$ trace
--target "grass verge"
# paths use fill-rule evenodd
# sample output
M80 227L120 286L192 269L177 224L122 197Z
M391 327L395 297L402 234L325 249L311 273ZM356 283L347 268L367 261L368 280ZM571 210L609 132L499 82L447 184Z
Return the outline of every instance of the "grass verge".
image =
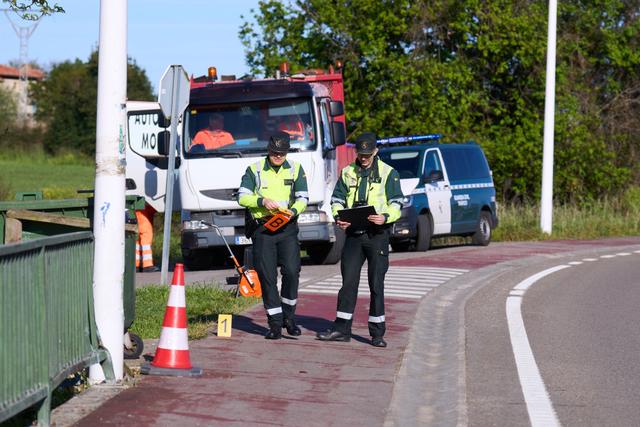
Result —
M636 205L624 202L625 198L618 200L605 200L597 201L587 206L557 206L553 208L553 229L551 235L543 234L540 229L540 209L536 206L500 206L499 211L499 225L494 234L493 241L520 241L570 239L592 239L608 237L640 236L640 216Z
M188 323L188 331L189 339L201 339L212 333L217 320L218 314L237 314L258 303L261 299L255 298L235 297L235 292L223 290L213 286L201 285L187 285L185 289ZM169 287L161 286L147 286L136 290L136 315L131 331L144 339L150 339L159 338L169 292Z
M70 154L62 154L58 156L48 157L39 149L32 152L13 152L0 154L0 168L3 178L0 187L0 200L13 200L16 192L42 191L45 199L78 198L77 190L93 189L95 177L95 163L90 159Z

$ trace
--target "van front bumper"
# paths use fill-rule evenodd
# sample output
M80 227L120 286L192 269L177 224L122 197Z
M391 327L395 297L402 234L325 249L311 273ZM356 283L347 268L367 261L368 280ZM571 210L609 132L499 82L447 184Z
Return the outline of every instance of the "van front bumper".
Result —
M415 209L411 206L402 208L400 218L392 224L390 239L391 242L402 242L411 240L416 238L417 234L417 214Z

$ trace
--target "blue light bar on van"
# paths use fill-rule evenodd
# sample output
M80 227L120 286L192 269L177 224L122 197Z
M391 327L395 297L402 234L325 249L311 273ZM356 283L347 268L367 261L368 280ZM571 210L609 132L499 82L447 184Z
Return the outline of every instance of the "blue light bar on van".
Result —
M376 142L381 145L386 144L407 143L424 141L441 139L444 136L441 134L427 134L423 135L399 136L394 137L378 139Z

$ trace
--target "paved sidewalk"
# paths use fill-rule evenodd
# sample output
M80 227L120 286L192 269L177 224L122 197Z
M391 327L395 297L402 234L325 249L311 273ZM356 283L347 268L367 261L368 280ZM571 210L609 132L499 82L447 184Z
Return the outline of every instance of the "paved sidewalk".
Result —
M388 299L388 348L381 349L370 346L367 327L368 298L359 298L354 325L354 337L350 343L326 343L315 340L315 333L329 327L335 314L335 296L303 295L298 308L298 322L304 332L301 337L270 341L263 338L266 320L263 308L259 306L233 318L232 338L211 337L190 343L192 365L205 369L201 378L147 376L136 386L126 390L112 398L76 425L82 426L135 424L163 426L258 425L365 425L369 426L382 425L390 402L396 374L399 368L417 306L417 301Z

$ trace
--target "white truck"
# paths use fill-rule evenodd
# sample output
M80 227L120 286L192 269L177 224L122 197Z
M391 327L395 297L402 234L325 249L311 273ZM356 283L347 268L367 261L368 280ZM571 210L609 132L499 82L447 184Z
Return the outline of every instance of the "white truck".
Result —
M330 210L330 197L340 169L354 157L345 145L345 134L342 73L330 67L329 71L313 70L293 75L282 74L276 78L241 80L225 76L219 82L211 68L207 76L191 79L190 99L178 126L174 195L174 209L180 209L182 222L181 245L184 264L190 269L206 268L228 260L228 253L220 236L205 222L219 226L226 241L238 257L242 257L245 247L251 243L244 233L245 210L237 202L237 192L241 178L247 167L265 156L269 137L274 131L283 130L291 134L291 149L288 158L301 163L307 175L309 191L309 206L298 218L300 245L314 263L336 263L339 259L344 239L343 233L335 226ZM156 102L128 102L127 179L137 187L128 193L142 195L158 212L163 212L168 153L167 125ZM232 135L215 147L192 143L196 132L207 129L212 115L224 121L224 131Z

